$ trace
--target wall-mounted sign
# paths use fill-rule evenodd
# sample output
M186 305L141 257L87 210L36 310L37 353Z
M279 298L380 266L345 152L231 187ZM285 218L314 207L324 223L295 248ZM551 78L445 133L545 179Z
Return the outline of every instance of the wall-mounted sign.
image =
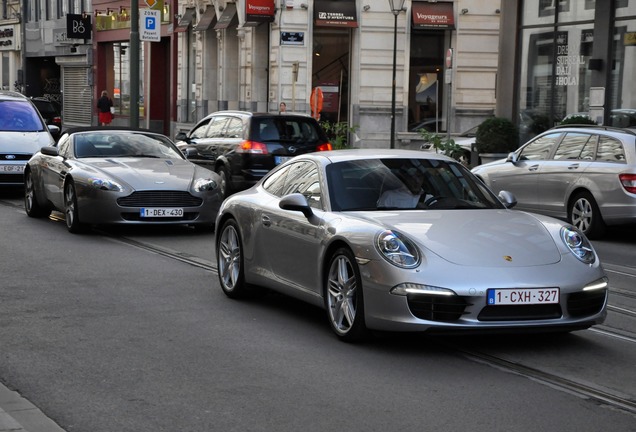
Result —
M627 46L636 46L636 32L628 32L624 34L624 45Z
M9 26L0 26L0 50L4 51L9 50L15 50L20 48L15 46L15 40L14 38L15 30L13 25Z
M91 39L92 28L91 21L91 15L85 14L67 14L67 26L66 31L68 38L77 39L85 39L83 40Z
M280 45L297 45L304 46L304 32L281 32L281 36Z

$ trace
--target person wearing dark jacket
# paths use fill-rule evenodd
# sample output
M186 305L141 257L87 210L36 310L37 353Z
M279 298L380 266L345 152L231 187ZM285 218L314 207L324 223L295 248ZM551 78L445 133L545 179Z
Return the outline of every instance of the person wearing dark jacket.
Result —
M99 123L103 126L108 126L111 122L113 117L111 112L111 108L113 104L112 100L110 99L106 90L103 90L100 97L97 102L97 106L99 119Z

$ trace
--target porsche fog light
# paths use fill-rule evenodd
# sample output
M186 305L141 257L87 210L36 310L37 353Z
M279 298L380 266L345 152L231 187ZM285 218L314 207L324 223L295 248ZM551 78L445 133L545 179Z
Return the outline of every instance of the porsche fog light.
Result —
M595 254L591 244L585 235L573 226L565 226L561 228L561 238L573 254L581 261L586 264L592 264L595 260Z
M392 264L402 268L412 268L417 266L420 261L420 255L414 244L410 242L407 238L400 234L391 230L387 230L378 235L376 245L380 253L386 260Z
M446 296L454 296L457 294L455 292L449 289L434 286L412 283L402 283L392 288L390 291L391 294L405 296L409 294L431 295Z
M199 179L195 181L194 185L194 189L198 192L206 191L210 191L215 189L217 188L217 184L214 180L210 179Z
M121 191L124 189L120 185L113 181L109 179L95 178L89 178L88 181L89 185L97 189L111 191Z

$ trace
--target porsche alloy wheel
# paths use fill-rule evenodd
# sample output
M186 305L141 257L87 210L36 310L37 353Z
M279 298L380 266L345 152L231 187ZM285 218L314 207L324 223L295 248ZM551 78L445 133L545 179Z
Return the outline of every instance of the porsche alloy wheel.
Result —
M79 233L84 231L85 229L84 225L80 222L78 209L76 192L74 184L71 180L65 186L64 190L65 218L68 231L72 233Z
M575 197L571 202L568 214L570 223L580 230L590 239L599 238L603 233L605 229L605 225L602 219L599 208L591 194L586 192L582 192Z
M217 245L217 262L218 274L221 287L226 295L231 298L239 298L246 295L246 289L244 280L242 247L237 224L234 220L230 219L223 224Z
M333 330L340 339L350 342L360 341L366 338L367 332L364 320L364 311L363 292L360 275L355 258L350 250L342 248L335 252L330 261L326 278L325 299L329 322Z
M51 211L39 204L35 191L34 181L32 172L29 169L25 174L25 183L24 187L25 193L25 211L29 217L37 218L49 215Z

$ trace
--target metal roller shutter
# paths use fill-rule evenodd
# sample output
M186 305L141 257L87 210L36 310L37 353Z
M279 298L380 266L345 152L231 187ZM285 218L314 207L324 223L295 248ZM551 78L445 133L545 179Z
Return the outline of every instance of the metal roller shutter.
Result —
M89 68L83 67L63 67L63 121L65 125L72 126L90 126L92 123L93 112L95 111L92 107L92 90L88 84L88 74Z

